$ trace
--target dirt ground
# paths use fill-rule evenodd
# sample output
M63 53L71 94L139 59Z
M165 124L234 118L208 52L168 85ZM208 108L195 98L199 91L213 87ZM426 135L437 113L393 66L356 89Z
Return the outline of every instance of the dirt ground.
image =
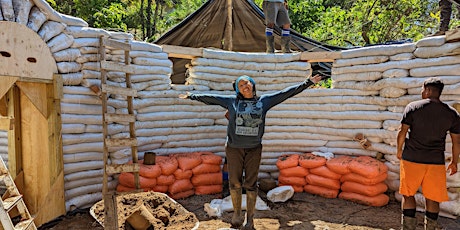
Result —
M306 193L297 193L289 200L283 203L273 203L267 200L265 193L259 191L259 196L267 203L271 210L265 211L257 211L255 215L255 228L258 230L274 230L278 229L301 230L332 230L339 229L343 230L400 229L400 203L390 194L390 201L388 205L381 207L374 207L357 204L352 202L340 199L330 199L317 196ZM204 204L210 202L214 199L220 199L221 195L202 195L200 196L193 196L185 199L177 200L187 210L194 213L200 222L199 230L210 230L228 228L232 213L224 213L221 218L213 218L208 216L204 209ZM103 229L99 224L89 213L89 209L71 211L65 216L60 217L40 227L39 229L66 230L101 230ZM460 230L460 219L455 219L440 217L439 222L444 229L449 230ZM418 225L417 230L423 229L423 213L417 212Z

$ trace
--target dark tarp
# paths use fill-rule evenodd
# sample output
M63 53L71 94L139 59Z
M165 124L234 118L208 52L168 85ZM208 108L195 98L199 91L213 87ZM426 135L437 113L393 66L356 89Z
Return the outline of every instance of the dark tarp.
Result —
M198 10L191 14L176 26L171 29L153 43L160 45L164 44L199 48L212 48L226 49L225 42L227 23L227 0L209 0L201 6ZM265 28L263 11L250 0L232 0L233 6L232 16L233 24L232 38L233 40L233 51L250 52L265 52ZM340 48L326 45L312 39L305 37L293 30L291 30L292 39L291 44L291 49L297 51L311 51L313 52L339 50ZM174 64L172 79L173 83L183 83L185 80L186 65L190 60L174 58L172 60ZM314 69L327 75L330 70L330 64L326 63L319 63L318 65L314 65ZM280 49L280 31L277 27L275 30L275 37L276 49Z

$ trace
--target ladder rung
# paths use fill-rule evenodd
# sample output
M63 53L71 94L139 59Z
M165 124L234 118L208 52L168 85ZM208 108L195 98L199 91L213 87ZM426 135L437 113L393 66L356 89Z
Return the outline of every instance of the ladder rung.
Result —
M139 165L136 163L132 164L118 164L120 165L114 164L110 165L106 165L106 172L109 173L113 173L130 172L139 172Z
M134 72L134 68L131 66L120 63L108 61L101 61L100 64L101 64L101 68L106 70L113 71L123 72L131 74L135 73Z
M28 229L31 225L32 223L33 225L33 218L31 218L29 219L23 220L16 224L14 228L16 230L24 230Z
M127 96L137 97L137 90L131 88L127 88L115 86L111 86L106 84L102 84L102 92L114 94L120 95Z
M132 146L137 146L137 139L135 138L108 138L104 140L106 141L105 142L107 147L120 147L127 146L125 147Z
M135 122L136 120L136 119L135 115L131 114L112 114L106 113L104 117L106 122Z
M102 44L105 46L128 51L131 50L131 44L129 43L119 41L108 38L102 38Z
M3 201L3 205L6 212L9 212L16 204L22 200L22 195L18 195L20 196L15 196L7 198L4 200Z

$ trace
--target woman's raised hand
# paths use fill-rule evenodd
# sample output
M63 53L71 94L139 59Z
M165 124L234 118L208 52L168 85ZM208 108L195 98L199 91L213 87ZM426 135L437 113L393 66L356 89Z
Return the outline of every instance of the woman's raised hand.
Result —
M310 75L309 80L316 84L317 83L322 80L322 76L318 74L314 75L316 76L311 76Z
M179 98L184 99L188 99L190 95L190 92L186 92L186 94L179 94Z

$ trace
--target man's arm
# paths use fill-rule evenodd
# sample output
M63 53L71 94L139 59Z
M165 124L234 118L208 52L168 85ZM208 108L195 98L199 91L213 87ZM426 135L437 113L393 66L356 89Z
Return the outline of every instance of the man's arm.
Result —
M457 166L460 153L460 134L458 134L450 133L450 134L452 141L452 158L450 164L449 163L447 170L449 171L450 169L450 175L451 175L455 174L458 170Z
M410 127L409 125L405 124L401 124L401 125L398 132L397 139L397 158L401 160L402 158L402 156L403 148L407 133Z

